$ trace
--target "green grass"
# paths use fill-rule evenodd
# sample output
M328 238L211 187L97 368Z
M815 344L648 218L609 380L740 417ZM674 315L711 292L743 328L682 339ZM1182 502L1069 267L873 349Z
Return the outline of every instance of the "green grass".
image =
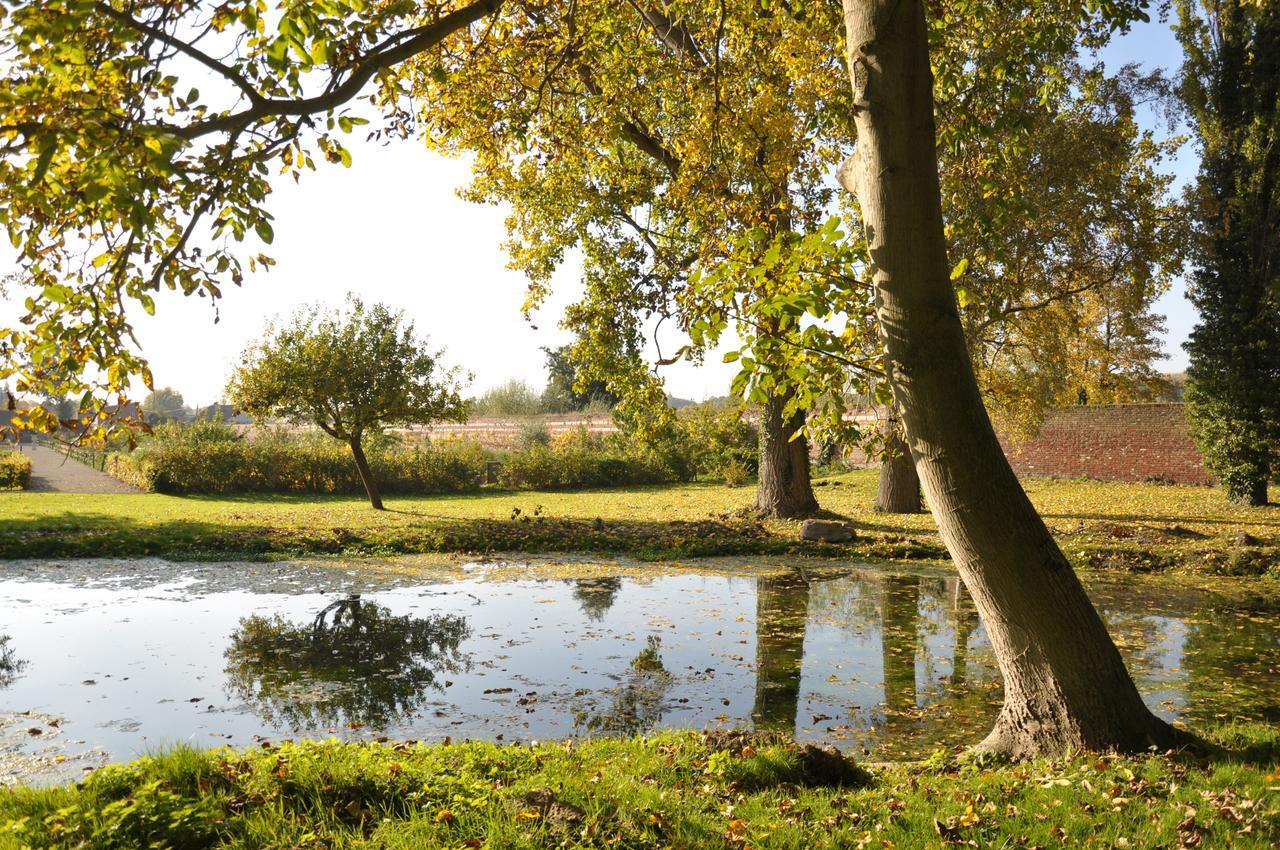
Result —
M819 479L817 493L826 512L849 519L861 536L852 545L803 544L796 540L796 523L754 520L749 513L753 489L697 484L557 492L486 491L476 494L389 499L387 512L374 512L360 498L300 496L182 497L155 495L85 495L18 493L0 495L0 558L143 555L198 558L283 557L306 554L372 555L435 552L597 552L656 559L731 554L810 554L869 559L946 557L929 515L893 516L871 512L877 472L865 470ZM1079 566L1141 570L1182 569L1220 574L1280 574L1280 509L1232 507L1217 489L1106 482L1032 479L1025 486L1069 557Z
M0 850L24 848L353 848L718 848L1001 847L1270 847L1280 839L1277 762L1280 757L1280 729L1252 724L1216 730L1215 740L1234 751L1211 762L1171 753L1125 758L1092 754L1012 765L954 762L940 756L928 763L861 770L846 760L805 750L783 739L728 733L668 733L649 738L506 746L480 743L429 746L324 742L285 743L248 751L186 749L99 770L78 786L0 791Z

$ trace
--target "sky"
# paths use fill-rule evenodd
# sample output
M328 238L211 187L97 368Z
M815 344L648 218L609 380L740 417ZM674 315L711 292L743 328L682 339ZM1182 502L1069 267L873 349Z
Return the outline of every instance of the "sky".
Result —
M353 167L323 167L297 184L281 180L268 205L275 218L275 239L268 252L279 264L268 273L248 274L242 288L227 287L218 304L218 323L209 300L165 293L158 297L155 317L133 310L137 335L154 373L155 385L177 387L189 405L218 401L239 353L259 336L271 317L286 316L305 303L340 305L348 292L404 309L433 347L446 349L445 361L472 373L475 394L515 378L541 389L547 379L541 347L566 343L570 336L558 327L561 311L579 295L580 260L571 257L555 278L552 298L531 323L521 315L526 280L508 267L500 245L505 238L504 209L463 202L455 192L470 180L467 162L443 158L411 140L382 145L358 143L352 138ZM1181 52L1167 23L1152 21L1115 40L1100 56L1112 69L1128 62L1176 70ZM703 366L681 363L661 370L671 395L699 400L725 394L736 368L712 353ZM1179 283L1157 303L1157 311L1168 316L1163 371L1181 371L1187 362L1181 347L1195 320ZM1182 183L1194 177L1196 166L1194 151L1188 145L1169 167ZM673 337L664 341L665 352L679 345ZM6 304L6 320L15 308Z

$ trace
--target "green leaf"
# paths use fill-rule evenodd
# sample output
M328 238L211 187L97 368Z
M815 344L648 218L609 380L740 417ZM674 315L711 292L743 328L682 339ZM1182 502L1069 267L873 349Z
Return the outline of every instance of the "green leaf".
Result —
M261 220L255 224L255 231L260 239L267 244L271 244L274 237L274 232L270 223L264 220Z
M42 150L36 166L36 169L29 184L33 186L41 182L49 167L52 159L57 149L56 142L52 142Z

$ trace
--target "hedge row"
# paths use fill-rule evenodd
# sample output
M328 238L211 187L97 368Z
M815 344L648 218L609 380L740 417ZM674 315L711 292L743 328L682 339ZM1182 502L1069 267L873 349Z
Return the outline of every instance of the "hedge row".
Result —
M541 490L662 483L676 480L669 469L649 458L590 445L555 443L549 446L532 446L521 451L507 453L497 479L501 485L509 488Z
M30 459L25 455L18 452L3 450L0 454L0 489L25 489L29 487L32 467Z
M360 494L364 492L348 447L335 443L236 440L189 444L159 442L131 454L112 454L108 459L107 472L145 490L173 494L281 493ZM408 450L383 450L369 452L370 468L384 493L456 493L476 490L482 485L488 459L482 446L459 442L443 442L432 446Z
M475 491L485 484L492 460L502 463L496 483L512 489L559 489L665 483L711 476L735 485L755 473L755 432L734 409L697 409L680 417L642 441L622 434L603 436L582 430L553 437L542 426L522 434L518 451L492 453L476 443L447 439L410 449L384 437L373 437L364 448L381 491L390 494L442 494ZM361 494L363 490L348 446L324 437L269 431L250 440L225 423L202 421L188 425L164 424L133 453L116 452L106 455L105 471L144 490L174 494L280 493Z

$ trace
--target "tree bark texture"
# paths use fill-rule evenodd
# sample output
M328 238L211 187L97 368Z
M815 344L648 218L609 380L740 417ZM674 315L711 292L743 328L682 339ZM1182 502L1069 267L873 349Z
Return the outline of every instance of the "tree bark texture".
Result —
M988 630L1003 679L1005 699L995 727L978 748L1022 758L1077 749L1135 751L1182 742L1186 738L1155 717L1144 704L1105 625L1008 464L983 405L965 344L946 256L937 167L932 84L923 0L843 0L858 151L841 169L841 182L857 195L872 262L880 332L886 350L889 379L925 495L948 550Z
M921 513L920 483L909 448L901 433L897 420L890 420L886 425L886 454L881 463L874 509L879 512L898 514Z
M373 476L359 438L352 438L349 443L359 475L364 486L372 507L378 510L384 510L383 504L378 487Z
M771 518L790 518L808 516L819 509L811 484L808 440L802 435L792 438L804 425L803 412L787 417L783 411L791 396L786 391L771 396L762 407L759 429L759 472L755 507L758 514Z

